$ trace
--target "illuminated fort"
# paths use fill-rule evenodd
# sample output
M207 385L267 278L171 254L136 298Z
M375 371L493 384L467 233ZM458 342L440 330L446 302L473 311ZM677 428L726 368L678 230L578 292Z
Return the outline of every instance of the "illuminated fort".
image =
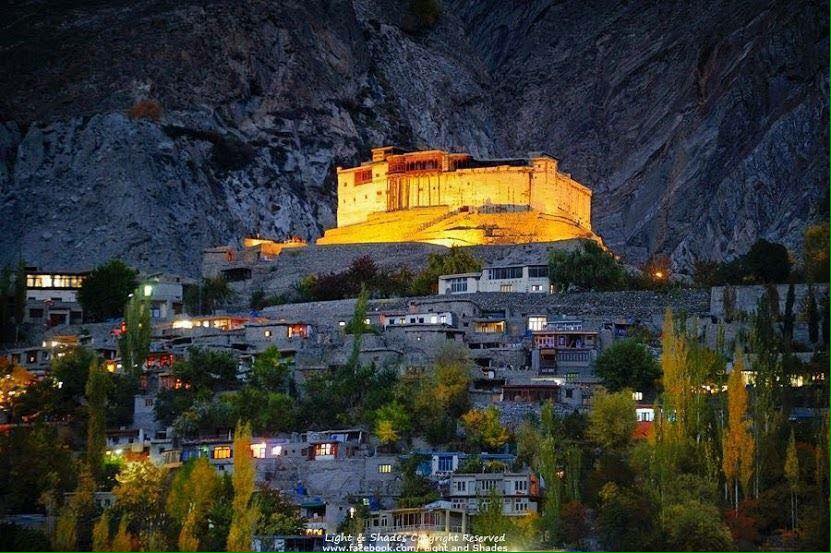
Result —
M513 244L556 241L574 238L600 239L591 231L591 190L558 170L558 160L543 154L533 154L521 159L477 159L468 154L437 150L405 152L392 146L372 149L372 160L351 168L338 168L337 228L329 229L317 244L339 244L385 242L425 242L444 245Z

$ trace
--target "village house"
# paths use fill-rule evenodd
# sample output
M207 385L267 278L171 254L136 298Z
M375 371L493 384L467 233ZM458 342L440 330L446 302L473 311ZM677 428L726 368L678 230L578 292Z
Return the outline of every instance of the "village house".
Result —
M543 264L534 265L490 266L479 272L447 275L443 275L438 278L438 294L443 295L470 294L479 292L526 293L551 293L551 287L548 276L548 266Z
M547 321L542 330L532 330L531 368L542 376L559 376L570 382L592 382L597 380L594 374L594 362L597 358L599 347L598 332L584 329L582 321L562 319L562 320Z
M542 494L538 476L531 472L503 472L501 473L471 473L467 474L453 473L445 480L441 482L441 490L443 497L451 503L454 509L463 510L471 514L476 514L483 508L483 502L489 501L494 494L502 500L503 514L510 516L519 516L538 511L538 503Z
M500 464L511 467L517 457L511 454L482 452L478 454L450 451L445 452L429 451L420 451L413 453L424 458L417 468L417 473L428 478L443 479L457 471L467 461L472 458L476 458L483 466L490 464Z
M47 327L81 323L83 319L83 310L78 300L78 293L88 272L53 272L39 271L34 268L26 268L26 305L24 313L24 321L35 324L42 324Z
M365 533L369 538L366 545L376 547L391 547L388 536L394 536L397 541L391 546L403 548L400 550L415 551L444 550L443 543L452 545L455 541L444 542L441 540L457 540L460 545L463 536L468 533L470 525L466 510L453 508L448 501L436 501L421 507L372 511L366 521Z

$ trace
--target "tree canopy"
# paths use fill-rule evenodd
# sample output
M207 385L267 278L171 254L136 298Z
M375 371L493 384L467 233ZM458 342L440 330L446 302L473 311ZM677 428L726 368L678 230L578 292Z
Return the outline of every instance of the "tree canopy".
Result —
M584 240L579 247L568 251L560 250L551 250L549 257L549 279L561 291L567 291L572 285L585 290L600 290L604 291L621 289L627 286L627 277L622 265L611 252L605 250L594 241Z
M627 388L632 388L639 391L653 390L656 381L660 376L660 368L658 363L645 345L633 339L624 339L614 343L600 354L596 361L596 373L603 381L605 387L610 391L615 392Z
M137 286L137 272L118 259L113 259L104 264L97 267L85 278L78 293L78 301L83 307L85 319L92 322L99 322L120 317L131 294Z

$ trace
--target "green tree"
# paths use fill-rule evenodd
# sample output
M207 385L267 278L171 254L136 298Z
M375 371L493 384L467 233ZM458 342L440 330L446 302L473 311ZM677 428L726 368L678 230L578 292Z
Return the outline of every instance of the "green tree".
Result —
M95 268L84 280L78 294L78 300L83 307L85 319L92 322L99 322L119 317L131 293L137 285L137 272L118 259L114 259Z
M596 373L603 381L605 387L610 391L615 392L627 388L633 388L639 391L648 391L653 389L656 381L660 376L660 367L646 346L632 339L626 339L615 342L601 353L596 362Z
M465 434L467 439L472 445L490 450L498 449L506 443L510 437L508 430L500 423L500 412L493 404L484 409L473 409L464 414L461 419L461 423L465 430Z
M791 428L790 436L787 447L784 468L784 473L789 485L790 493L790 500L791 522L792 530L796 530L798 522L798 494L800 490L800 475L799 460L797 454L794 432Z
M373 417L375 421L375 433L379 440L383 444L392 444L396 442L410 431L411 427L410 416L403 405L396 400L394 400L382 406L374 412Z
M239 420L249 418L251 423L253 431L258 433L290 431L294 426L296 418L294 400L285 393L270 391L249 385L239 391L224 395L220 401L215 400L211 403L211 407L220 407L223 403L231 406L231 410L215 409L211 410L207 413L212 419L210 424L215 425L216 429L232 427ZM222 416L223 412L227 413L223 420Z
M827 222L822 224L809 226L805 231L803 244L804 268L806 276L810 282L823 283L829 281L829 225Z
M227 541L227 551L250 551L255 528L259 517L258 505L252 499L255 482L255 468L251 446L251 428L249 423L238 423L234 435L234 472L232 478L234 492L233 499L233 513Z
M291 373L292 365L291 361L283 356L276 346L270 346L261 353L257 355L252 366L251 374L249 381L252 386L264 390L276 392L284 392L288 390L288 381Z
M608 549L614 551L651 551L655 546L658 515L657 507L649 495L640 490L636 490L626 487L621 487L613 483L606 483L599 494L601 501L597 519L598 535L602 544Z
M107 398L107 390L109 382L107 373L99 365L97 358L94 358L89 368L87 382L85 387L87 408L87 430L86 461L95 479L100 479L106 445L106 417L105 410Z
M265 485L258 487L255 498L259 511L259 518L256 529L257 535L297 535L302 533L305 523L304 518L300 516L298 507L278 489L273 489Z
M95 354L89 349L82 347L71 348L61 357L54 357L51 363L52 376L58 387L54 407L56 415L74 414L85 395L89 369L95 359Z
M437 293L438 277L443 275L476 272L482 271L482 263L470 253L468 249L453 246L445 253L432 253L428 255L427 265L423 271L418 274L412 284L412 295L431 295Z
M57 551L73 551L78 550L77 541L77 515L73 509L68 505L64 505L60 510L55 525L55 530L53 538L53 548Z
M611 450L625 450L631 443L636 424L635 415L635 404L630 390L625 390L620 392L612 393L601 392L595 395L589 418L588 436L596 443L602 447Z
M397 469L402 478L400 495L397 500L397 506L400 508L419 507L436 500L440 497L430 480L419 474L418 469L420 464L429 460L426 456L415 454L400 458Z
M147 284L139 287L131 294L125 308L124 318L126 327L126 331L119 340L119 347L122 358L122 363L126 372L131 375L139 375L149 352L150 342L152 331L150 310L151 306L150 298L152 293L152 285Z
M509 517L504 514L503 507L503 497L497 490L493 489L489 493L487 497L479 499L479 509L478 514L473 517L471 527L474 535L487 536L499 536L503 534L508 535L512 533L513 525Z
M567 291L573 285L585 290L616 290L624 288L627 284L626 274L621 263L608 251L594 241L584 240L579 247L569 251L561 250L552 250L549 255L549 277L551 281L562 292Z
M197 315L210 314L233 299L236 295L222 276L212 278L205 278L199 284L186 286L183 291L184 295L183 302L188 313Z
M95 485L91 472L86 464L81 464L78 474L78 481L76 489L59 512L54 539L54 545L57 550L85 550L91 547L92 539L92 522L95 508L94 499Z
M662 518L662 534L666 541L667 551L728 551L732 549L733 542L729 529L724 523L718 509L712 505L692 500L687 502L670 506L664 512Z
M785 311L782 317L782 330L783 340L787 348L790 349L793 337L795 317L794 313L795 293L794 283L790 283L787 290L785 306Z

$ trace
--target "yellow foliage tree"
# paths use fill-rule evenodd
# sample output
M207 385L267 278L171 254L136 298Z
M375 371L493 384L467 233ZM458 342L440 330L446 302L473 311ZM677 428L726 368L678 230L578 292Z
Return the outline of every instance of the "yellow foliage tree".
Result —
M101 551L110 551L111 549L110 541L109 516L109 511L105 510L96 522L93 528L92 543L92 551L100 552Z
M203 457L199 457L177 473L167 499L167 512L174 518L182 524L178 538L178 546L180 551L197 551L199 546L199 538L197 534L197 527L207 514L213 505L220 485L219 478L207 459Z
M132 551L133 545L132 537L128 530L129 521L127 516L123 515L120 521L118 530L112 542L112 551L119 552L125 552Z
M755 443L750 430L750 423L747 419L748 394L743 379L744 364L742 352L736 351L734 365L728 380L728 425L724 432L722 468L727 484L733 483L735 511L738 511L739 483L747 496L753 473L753 463Z
M500 422L498 409L492 405L485 409L472 409L463 415L461 421L469 441L476 445L490 449L495 449L500 447L506 443L510 437L507 429Z
M376 422L375 430L375 434L382 444L391 444L397 442L399 438L399 436L393 425L392 421L388 420L380 420Z
M684 436L688 427L687 419L692 393L690 377L686 368L686 346L685 342L675 329L674 318L671 308L667 307L664 317L662 332L662 348L661 361L666 407L674 420L674 426L679 436Z
M233 513L227 541L227 551L250 551L256 523L259 515L257 504L252 504L251 499L254 490L255 480L255 467L251 447L251 424L238 422L234 436L234 470L232 479L234 494L232 505Z

